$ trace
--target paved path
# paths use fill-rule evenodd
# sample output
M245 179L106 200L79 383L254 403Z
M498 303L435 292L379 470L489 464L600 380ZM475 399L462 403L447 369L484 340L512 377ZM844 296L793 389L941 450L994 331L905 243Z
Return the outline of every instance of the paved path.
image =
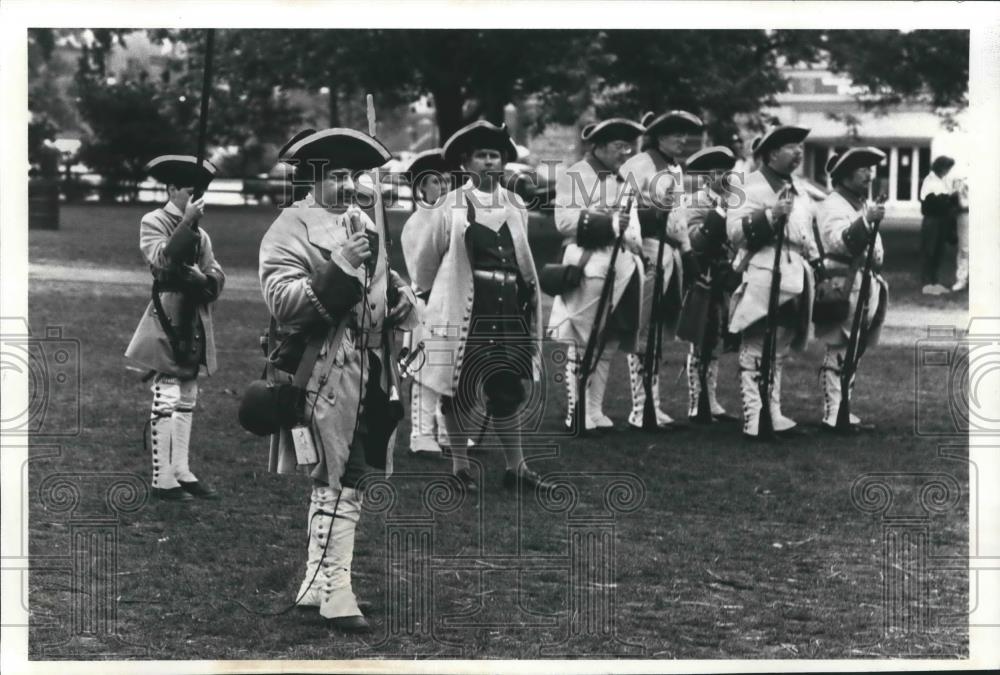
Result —
M88 265L69 265L62 263L39 262L29 264L29 286L32 292L45 290L50 288L54 291L94 295L148 296L151 279L149 273L140 269L113 268ZM242 300L249 299L262 300L258 277L254 270L226 271L226 284L223 297L231 297Z
M149 291L150 278L147 272L135 269L124 269L40 261L29 265L29 281L32 292L53 292L86 295L146 296ZM897 302L891 305L882 335L885 344L912 345L915 340L926 336L928 327L954 327L963 331L968 323L968 311L960 308L950 309L929 308L913 304ZM262 301L258 279L255 271L240 269L227 272L227 281L223 299ZM544 316L548 316L552 298L543 295Z

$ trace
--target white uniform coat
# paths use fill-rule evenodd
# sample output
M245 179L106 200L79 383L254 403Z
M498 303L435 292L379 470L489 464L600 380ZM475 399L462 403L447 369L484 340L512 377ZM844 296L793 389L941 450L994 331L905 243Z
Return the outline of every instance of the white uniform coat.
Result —
M835 282L840 281L847 284L850 290L850 310L847 319L843 323L816 324L816 335L836 342L850 335L854 315L856 310L868 247L859 256L852 256L843 242L843 234L862 214L862 207L851 203L839 190L834 190L817 209L817 226L826 256L825 267ZM868 346L877 344L888 304L888 284L875 270L880 270L885 256L880 233L875 242L873 265L874 274L868 299L867 321L869 326L866 334Z
M410 295L403 281L388 268L385 232L379 232L379 246L377 263L367 291L359 302L344 315L332 316L318 300L310 284L310 276L320 266L332 260L342 271L364 284L365 266L353 268L340 253L351 231L347 213L336 214L313 204L312 200L304 200L283 210L265 234L259 251L259 274L264 299L279 328L291 332L326 328L326 336L306 387L308 405L311 406L310 426L315 444L320 453L320 463L306 467L312 476L338 490L357 424L358 401L365 393L370 368L361 367L364 350L358 349L354 340L356 328L341 332L337 328L346 320L377 335L381 333L387 310L386 290L390 283ZM283 430L272 438L269 470L281 473L296 472L296 456L290 431ZM394 436L387 449L386 474L391 473ZM382 387L386 387L387 373L382 350L375 352L382 363ZM371 230L376 226L363 212L360 219ZM409 322L404 322L398 329L406 329ZM414 310L408 321L416 320ZM283 377L279 370L275 379Z
M209 291L202 292L200 299L185 300L183 293L170 291L160 293L161 305L176 328L183 301L197 303L195 332L200 332L204 345L204 362L196 368L182 366L177 363L170 343L155 312L154 302L149 302L125 352L126 363L130 369L152 370L184 379L196 376L200 372L210 375L217 370L216 352L212 314L212 304L222 291L225 284L225 274L215 258L210 238L204 228L199 228L198 265L202 272L214 279L214 287ZM164 248L184 217L181 210L169 202L163 207L143 215L140 227L140 248L154 278L164 279L172 274L172 264L164 255Z
M534 261L528 241L528 212L513 193L499 187L492 197L475 190L468 184L446 194L441 204L426 212L427 220L421 227L422 235L403 243L414 286L420 291L430 291L423 320L423 330L426 354L425 364L415 375L416 380L441 395L452 396L456 390L465 352L474 298L474 280L466 234L469 224L467 214L468 194L475 192L473 206L478 210L480 205L493 199L504 214L494 213L490 218L506 222L512 236L518 268L524 281L532 290L532 316L529 328L530 339L536 342L535 373L540 369L541 339L541 304Z
M773 209L777 202L782 183L779 175L765 167L749 176L743 187L745 202L727 213L727 230L730 242L738 251L733 262L734 269L745 269L741 285L732 296L729 330L734 333L740 332L767 315L775 248L769 244L754 253L748 252L742 219ZM793 348L801 350L812 335L811 312L814 293L814 276L807 261L820 257L813 231L815 208L802 180L792 175L792 184L797 194L793 198L793 205L786 224L785 243L780 259L781 273L779 305L799 296L801 313L792 343Z
M596 164L596 160L587 158L571 166L557 184L555 202L555 223L558 230L569 242L564 251L563 264L577 265L585 250L575 243L580 213L588 208L624 208L625 199L622 194L625 184L618 175ZM548 335L561 340L573 340L579 348L584 346L591 334L599 300L609 268L614 247L613 243L600 249L594 249L583 270L584 278L579 287L555 298L547 327ZM615 267L615 282L610 305L605 315L605 322L619 302L634 273L638 272L641 293L635 295L635 307L625 308L638 316L640 309L643 273L641 234L634 206L630 213L619 215L620 219L629 219L622 249L617 256ZM623 341L622 348L631 352L638 339L638 329L631 336Z
M626 182L626 189L635 189L645 205L662 204L664 195L668 192L673 191L675 207L668 216L666 234L679 245L665 244L663 259L663 273L664 305L668 312L663 318L666 331L672 335L676 329L682 298L682 268L681 253L692 250L681 203L684 189L684 178L682 168L677 164L671 163L653 147L635 155L624 163L620 171ZM659 249L659 238L650 237L642 239L642 253L646 267L642 312L639 329L639 344L637 351L644 351L652 305L652 298L656 261ZM673 180L665 178L669 174Z

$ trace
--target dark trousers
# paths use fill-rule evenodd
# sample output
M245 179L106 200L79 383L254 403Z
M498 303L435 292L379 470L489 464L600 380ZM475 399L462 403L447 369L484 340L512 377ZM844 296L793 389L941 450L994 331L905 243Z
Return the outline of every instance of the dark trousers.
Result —
M349 446L349 453L340 482L343 487L355 488L370 471L385 469L386 445L398 421L390 412L388 397L380 385L382 367L380 362L370 350L367 354L368 381L361 408L361 415L353 438Z
M925 215L922 220L921 231L921 280L924 285L938 283L938 270L940 266L951 223L948 216L939 216Z

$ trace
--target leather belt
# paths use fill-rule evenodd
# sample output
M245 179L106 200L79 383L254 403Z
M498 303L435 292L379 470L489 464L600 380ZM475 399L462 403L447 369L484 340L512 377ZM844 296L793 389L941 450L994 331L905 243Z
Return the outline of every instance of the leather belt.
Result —
M472 271L474 278L484 281L492 282L499 285L516 284L518 276L516 273L504 270L477 270Z
M355 346L359 350L363 349L374 350L382 348L382 329L361 329L354 326L348 326L345 335L345 339L349 339Z

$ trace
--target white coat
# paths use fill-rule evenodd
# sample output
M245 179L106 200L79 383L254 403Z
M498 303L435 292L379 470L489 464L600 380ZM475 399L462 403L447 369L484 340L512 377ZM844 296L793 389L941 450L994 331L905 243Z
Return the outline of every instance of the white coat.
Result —
M466 234L469 224L467 215L468 195L473 189L467 184L448 193L440 204L426 213L427 221L422 224L420 237L406 238L403 243L413 284L420 291L430 291L423 320L426 360L423 366L414 376L417 381L443 396L452 396L456 390L466 348L474 297L473 273ZM474 206L481 204L483 199L495 198L502 210L513 240L516 261L523 280L532 290L532 315L528 338L535 342L535 373L539 371L541 347L541 304L534 261L528 241L528 212L513 193L501 188L491 197L480 194L474 197Z
M843 240L843 234L862 214L861 205L856 206L835 189L817 209L817 229L821 237L825 255L835 257L826 260L825 266L829 274L843 277L850 290L850 308L847 320L840 323L823 324L816 323L816 335L836 342L850 335L853 319L860 294L860 288L868 249L854 257L848 250ZM866 345L877 345L888 304L888 283L875 271L868 298ZM884 250L880 233L875 242L873 271L880 270L884 257Z
M575 244L580 213L588 208L624 208L623 189L625 185L616 174L603 169L600 173L589 158L572 165L557 184L555 202L555 226L568 242L563 255L563 265L577 265L584 254L584 249ZM583 347L591 335L598 304L610 266L614 244L593 250L583 270L584 279L580 286L554 299L546 333L551 337L562 340L573 340L578 347ZM633 275L637 272L641 290L635 297L635 306L625 309L639 316L643 275L641 234L634 206L629 213L620 214L619 219L628 223L623 246L616 259L615 270L615 282L610 304L605 314L605 322L618 305ZM636 320L636 332L621 343L624 351L631 351L638 340L638 324Z
M763 212L768 213L777 203L781 185L776 173L766 167L751 173L743 187L744 199L742 204L727 213L727 231L731 245L739 249L733 262L734 269L745 269L741 286L735 291L732 298L729 330L734 333L740 332L767 315L775 251L774 245L767 245L752 254L748 249L743 227L743 217L751 218ZM785 244L780 259L781 279L779 305L797 297L801 299L799 320L792 343L793 348L801 350L812 336L811 311L814 293L814 276L807 261L820 257L813 231L815 208L803 182L798 177L792 176L792 184L796 192L785 228Z

